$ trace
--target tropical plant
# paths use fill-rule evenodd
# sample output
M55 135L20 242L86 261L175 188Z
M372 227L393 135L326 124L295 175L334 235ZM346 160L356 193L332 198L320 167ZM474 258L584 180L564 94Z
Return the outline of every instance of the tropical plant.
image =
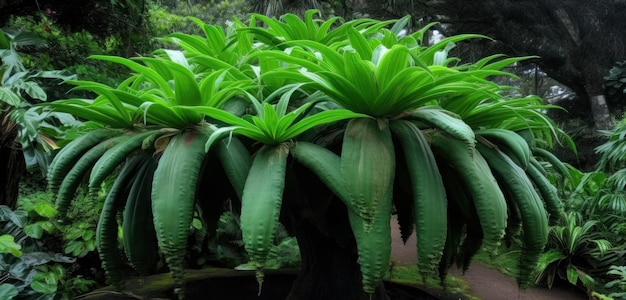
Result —
M4 31L0 30L0 56L2 63L0 70L0 164L7 173L0 176L0 202L14 208L17 200L17 192L19 179L25 168L31 169L37 167L45 173L50 156L49 152L57 146L50 137L56 133L54 123L74 121L69 115L57 113L49 114L41 114L31 108L34 102L46 101L47 95L41 84L43 79L66 79L71 78L58 71L42 71L26 68L22 62L22 58L17 50L18 47L37 44L41 44L42 40L27 32L8 30Z
M2 57L3 64L0 70L1 79L0 86L0 109L3 113L3 117L17 123L18 141L24 149L29 167L38 165L44 173L48 163L44 153L56 147L53 140L41 132L51 132L55 125L50 121L53 117L62 123L72 123L73 118L64 114L41 115L31 108L32 104L43 101L47 101L47 95L42 84L42 80L65 80L74 78L61 71L42 71L25 67L22 61L22 57L17 50L18 47L33 45L42 45L46 42L31 33L6 29L8 30L0 32L0 57Z
M600 132L607 138L606 142L596 148L596 152L602 155L598 164L598 169L601 170L613 171L618 170L626 166L626 155L624 154L626 145L626 118L617 123L614 129Z
M611 266L618 262L624 251L619 251L607 240L603 238L601 233L595 228L599 221L593 220L584 221L578 212L569 212L563 216L564 225L555 226L551 228L546 252L541 256L536 283L546 285L551 288L557 279L566 281L575 286L581 286L587 290L593 290L596 283L594 278L607 272Z
M455 260L465 267L483 243L493 250L505 236L521 235L524 245L520 261L519 283L527 283L548 237L548 218L555 223L562 210L556 191L542 170L541 159L566 172L562 163L545 148L568 137L541 111L551 108L536 97L507 98L502 93L510 88L486 80L494 76L512 76L500 69L523 59L494 55L473 63L462 63L447 53L455 43L484 36L472 35L452 36L428 47L423 39L428 27L408 35L403 34L408 17L395 21L316 19L313 9L300 18L287 14L277 20L253 13L247 23L236 19L224 29L195 19L205 36L175 33L165 38L181 50L160 49L151 56L129 59L107 56L92 57L128 67L133 73L116 88L90 81L70 81L77 89L95 92L96 99L65 99L43 105L47 108L69 113L94 124L93 129L65 146L54 159L47 177L52 191L56 193L56 207L62 219L75 192L89 171L88 187L95 192L105 178L120 169L104 203L97 230L98 249L108 276L116 283L121 283L124 260L118 253L118 212L122 211L123 247L132 266L142 275L151 271L159 248L172 272L178 296L183 298L183 272L187 241L195 210L209 233L214 230L225 201L241 208L242 239L261 287L281 213L288 214L282 202L300 205L308 193L321 197L319 210L300 212L331 239L345 227L351 236L338 243L357 249L359 270L362 284L347 288L323 275L328 286L351 298L362 291L373 296L389 268L390 244L390 216L394 205L405 237L417 230L419 271L422 276L444 275ZM310 245L301 249L304 258L317 245L296 229L297 240ZM318 298L324 289L310 292L303 297ZM304 272L320 272L307 267L304 259Z
M609 70L609 75L604 77L604 85L607 91L609 96L613 98L619 99L626 95L626 61L621 62L616 62L614 66Z
M603 287L612 292L609 293L609 297L614 297L612 298L617 299L626 298L626 266L611 266L607 274L615 277L616 278L609 282Z
M45 250L41 239L43 231L52 231L55 227L47 221L37 221L29 213L36 214L38 218L45 217L49 218L55 211L49 204L43 203L33 208L35 211L27 211L20 208L14 211L4 205L0 206L0 224L2 231L8 233L0 237L0 295L5 299L12 299L16 297L23 299L70 299L77 294L86 292L94 282L79 276L75 277L69 277L66 268L66 264L75 262L75 258L66 256L59 253L49 252Z

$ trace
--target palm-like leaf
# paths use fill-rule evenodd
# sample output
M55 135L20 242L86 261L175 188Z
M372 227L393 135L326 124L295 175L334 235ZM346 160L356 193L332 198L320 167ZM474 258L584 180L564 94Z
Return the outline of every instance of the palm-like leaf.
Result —
M289 44L284 42L304 40L315 41L326 45L330 45L334 43L345 43L347 36L347 31L353 28L367 32L372 32L394 22L393 20L381 22L376 20L363 18L345 22L340 17L334 17L327 20L313 18L320 13L319 10L308 10L302 19L293 14L286 14L282 16L280 20L259 14L251 14L250 26L238 30L254 33L255 38L266 45L284 50ZM263 27L256 23L259 21L268 27ZM338 26L333 26L337 23L341 24Z
M350 118L365 117L364 115L341 109L327 110L299 119L314 103L314 99L309 99L309 102L290 112L287 111L289 101L294 93L299 89L301 85L288 85L275 92L262 102L249 93L246 94L255 108L257 115L241 118L219 109L208 107L195 108L191 107L180 107L184 109L197 109L208 116L233 126L218 129L211 135L206 146L207 150L218 139L231 132L245 136L268 145L280 144L295 138L304 132L314 127L328 123ZM274 98L280 96L278 103L274 106L268 103Z
M608 131L602 131L603 135L608 138L608 141L599 146L595 149L597 153L601 153L602 155L598 164L598 168L601 169L616 170L624 167L626 160L626 118L616 125L615 129Z
M447 97L479 95L483 98L490 93L489 88L493 90L494 84L484 79L490 76L507 74L494 68L457 70L449 67L432 65L428 66L424 65L424 59L441 47L434 46L418 53L417 48L411 48L399 42L388 48L376 39L369 39L354 28L347 28L349 45L328 45L308 40L302 40L284 43L293 47L283 52L275 51L267 54L279 59L305 68L299 70L301 76L297 77L291 72L276 72L271 74L276 77L293 78L302 81L307 80L313 83L312 87L322 91L344 108L377 117L399 114ZM475 36L464 36L457 39L466 39Z
M193 109L183 109L179 107L222 107L226 102L250 88L246 81L235 81L227 70L209 73L195 73L194 66L180 52L170 50L165 52L167 57L140 58L136 59L144 64L125 58L105 56L94 56L93 58L114 62L128 67L136 73L123 82L116 88L93 82L85 81L70 81L69 83L76 85L75 89L91 91L99 95L93 100L71 99L56 101L48 105L59 111L71 113L88 120L94 120L115 128L131 128L142 123L146 125L155 125L174 128L182 128L200 123L205 116Z
M547 283L548 286L552 286L557 275L561 275L562 279L566 279L572 284L576 285L579 278L585 284L584 278L580 278L590 271L599 271L591 269L601 265L604 260L613 260L618 258L605 256L613 246L608 240L602 238L595 227L599 222L594 220L587 221L582 224L581 216L576 212L571 212L564 215L565 224L561 226L556 226L551 229L548 243L551 250L548 251L542 255L541 262L539 266L540 273L535 281L538 283ZM578 270L577 274L570 274L573 269Z

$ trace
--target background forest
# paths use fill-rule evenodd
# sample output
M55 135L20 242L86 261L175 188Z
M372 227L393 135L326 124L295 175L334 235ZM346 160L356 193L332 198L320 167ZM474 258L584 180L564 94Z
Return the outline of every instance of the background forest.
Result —
M62 99L88 98L103 91L93 87L77 88L71 83L77 80L100 83L112 87L126 84L129 74L128 65L89 57L95 54L127 58L148 57L158 50L173 47L172 39L165 37L174 32L201 36L207 33L190 16L205 23L226 28L254 13L277 18L289 12L303 17L308 9L318 9L323 20L339 17L347 21L368 18L379 20L401 19L408 15L407 34L425 27L425 44L435 44L445 38L466 34L481 34L492 39L460 40L444 53L460 61L475 62L495 54L529 58L514 62L503 69L517 77L489 77L498 84L514 87L508 91L510 98L537 95L554 108L541 109L571 140L557 136L537 143L554 145L537 166L549 181L563 203L562 217L550 226L546 246L533 273L534 285L548 287L555 285L571 286L600 299L626 299L626 122L623 115L626 104L626 23L618 12L626 10L625 1L570 1L532 0L516 1L402 0L380 1L356 0L331 1L313 0L136 1L132 0L48 1L0 0L0 55L2 59L0 96L0 299L70 299L113 283L102 268L102 254L97 250L100 237L97 229L109 192L116 187L116 178L106 178L96 190L84 184L77 186L73 205L65 207L66 223L54 219L59 212L56 191L48 188L48 170L59 150L97 126L68 112L42 112L40 105ZM198 211L194 214L185 256L189 268L201 268L205 266L244 267L249 260L241 230L240 210L225 209L214 224L208 226ZM281 224L272 240L267 269L301 267L300 252L295 236ZM490 258L484 250L476 258L493 263L504 271L517 274L518 263ZM511 252L519 256L525 242L517 236L507 242ZM121 227L111 238L126 247ZM163 262L152 271L167 271Z

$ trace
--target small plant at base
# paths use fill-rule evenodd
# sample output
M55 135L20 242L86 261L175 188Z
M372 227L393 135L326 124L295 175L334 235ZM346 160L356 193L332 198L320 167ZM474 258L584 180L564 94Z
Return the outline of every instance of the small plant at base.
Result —
M601 273L605 273L609 266L618 261L620 257L619 252L612 252L613 247L609 241L602 239L600 234L593 229L599 221L591 220L582 223L580 215L576 212L568 212L563 218L565 224L561 226L555 226L551 228L546 252L541 255L539 269L539 273L536 278L535 284L544 284L551 288L557 279L564 280L570 284L576 286L582 285L586 290L593 290L595 283L594 277Z
M606 288L609 292L608 296L617 299L626 299L626 266L611 266L607 274L613 277L617 277L617 278L605 284L604 288Z
M77 277L68 278L64 264L73 263L75 258L65 256L59 253L42 252L40 238L31 235L39 236L39 231L29 230L30 234L26 233L29 223L28 213L20 209L12 211L7 206L0 206L0 225L9 233L0 237L1 242L0 253L3 253L0 261L0 295L8 295L6 299L11 299L15 297L27 298L34 297L43 297L40 299L72 299L75 295L86 292L93 285L94 281ZM3 254L10 253L10 255Z

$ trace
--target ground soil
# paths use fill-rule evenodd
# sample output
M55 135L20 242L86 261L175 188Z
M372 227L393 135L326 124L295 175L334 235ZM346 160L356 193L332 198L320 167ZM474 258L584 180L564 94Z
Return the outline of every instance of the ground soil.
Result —
M469 285L471 294L483 300L507 300L511 299L524 300L577 300L587 299L586 294L576 290L571 290L559 287L555 287L551 289L535 287L524 290L519 289L514 279L494 269L479 262L472 262L468 271L464 274L454 266L451 270L450 275L461 279ZM411 236L405 246L400 237L396 222L392 219L392 263L395 265L414 265L416 262L416 248L415 235Z

